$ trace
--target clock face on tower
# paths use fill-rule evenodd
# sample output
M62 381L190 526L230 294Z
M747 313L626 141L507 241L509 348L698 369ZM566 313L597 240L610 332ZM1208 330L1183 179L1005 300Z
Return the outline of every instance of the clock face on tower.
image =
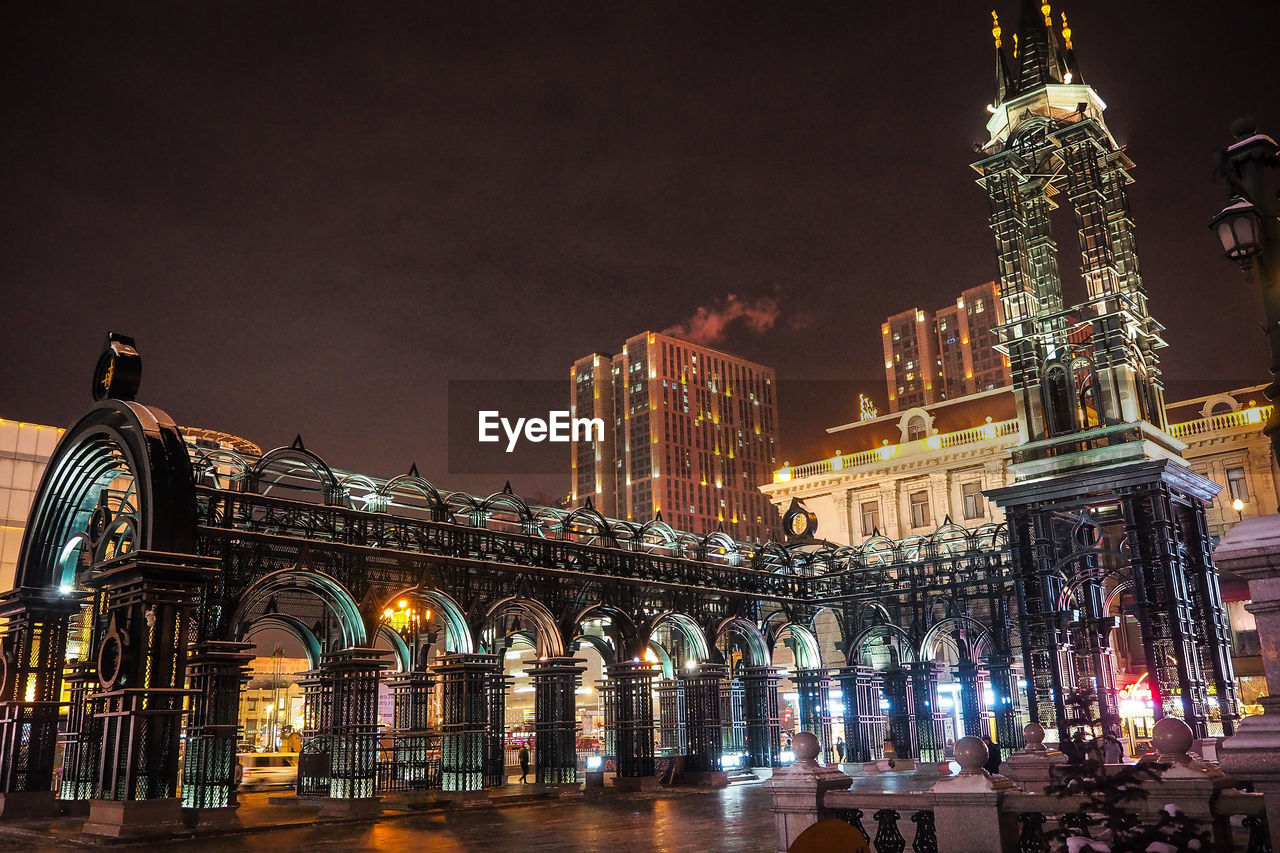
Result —
M816 533L817 525L816 516L805 508L797 499L793 499L791 504L783 515L783 528L788 540L795 540L812 539Z
M94 373L92 391L95 401L110 398L122 400L134 400L139 386L141 374L141 360L131 337L110 332Z
M790 517L789 532L794 536L803 536L808 529L809 521L806 514L802 513L795 513Z

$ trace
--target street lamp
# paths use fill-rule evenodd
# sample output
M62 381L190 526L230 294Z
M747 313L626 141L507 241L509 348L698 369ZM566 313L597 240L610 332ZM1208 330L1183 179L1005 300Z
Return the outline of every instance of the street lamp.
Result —
M1235 498L1232 503L1232 507L1238 513L1238 521L1242 521L1242 514L1245 504L1243 500L1239 498Z
M1258 213L1256 207L1247 199L1237 194L1231 198L1223 209L1210 220L1210 228L1216 231L1223 247L1224 253L1227 258L1236 262L1246 269L1252 264L1252 259L1259 252L1258 235Z
M1265 321L1262 327L1270 343L1272 381L1263 392L1274 403L1280 402L1280 147L1272 137L1258 132L1252 119L1238 119L1231 127L1235 140L1225 151L1219 152L1217 173L1225 179L1230 196L1228 202L1210 221L1210 226L1219 237L1225 256L1237 264L1251 278L1256 278L1262 294ZM1280 406L1275 406L1263 431L1271 440L1273 458L1280 458Z

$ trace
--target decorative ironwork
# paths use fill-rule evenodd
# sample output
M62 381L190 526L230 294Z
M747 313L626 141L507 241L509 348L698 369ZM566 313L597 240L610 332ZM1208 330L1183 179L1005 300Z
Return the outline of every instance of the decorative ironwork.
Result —
M871 836L863 824L862 820L864 813L861 809L853 808L855 809L836 810L835 817L848 823L860 832L867 841L871 842Z
M911 819L917 826L915 837L912 843L912 850L916 853L938 853L938 845L934 820L934 812L930 810L920 810L912 814Z
M1273 848L1271 842L1267 819L1265 813L1260 815L1250 815L1243 818L1242 825L1249 830L1249 835L1246 853L1272 853Z
M906 846L906 842L898 827L900 813L894 809L887 808L878 810L874 814L874 819L878 825L873 845L877 853L904 853Z
M1016 849L1017 853L1050 853L1050 847L1048 839L1044 836L1043 827L1047 820L1044 814L1031 812L1018 814L1018 820L1021 825L1021 829Z

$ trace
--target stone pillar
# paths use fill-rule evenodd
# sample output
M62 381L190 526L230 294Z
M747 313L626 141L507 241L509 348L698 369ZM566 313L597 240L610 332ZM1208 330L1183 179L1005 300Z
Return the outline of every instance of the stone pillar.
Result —
M1044 745L1045 731L1041 724L1032 722L1024 726L1024 739L1027 746L1010 754L1001 764L1002 774L1013 782L1023 791L1034 794L1044 794L1049 785L1057 781L1055 777L1056 768L1066 763L1066 756L1060 752L1047 750Z
M1264 795L1272 849L1280 849L1280 516L1272 515L1244 520L1231 529L1214 554L1214 561L1219 568L1232 572L1248 581L1252 602L1245 607L1256 619L1269 696L1261 698L1264 714L1246 717L1240 722L1235 735L1224 740L1217 750L1222 769L1239 780L1252 783L1255 790Z
M193 646L187 662L188 684L191 692L185 739L185 750L182 773L182 804L188 824L203 826L236 825L235 765L239 730L239 702L242 688L248 677L248 665L252 658L250 643L207 641Z
M442 687L441 760L442 789L447 792L475 792L483 789L490 748L490 692L495 686L495 675L500 677L501 657L497 655L471 654L454 654L439 657L433 670Z
M800 728L818 736L821 747L819 759L824 764L835 763L834 742L832 736L832 724L829 704L830 700L831 670L822 669L803 669L797 671L793 678L799 697Z
M89 699L97 733L101 734L97 772L89 816L81 831L86 834L118 837L163 836L182 827L181 804L177 796L181 726L184 708L187 648L196 631L194 607L199 601L198 591L221 572L217 560L192 556L140 551L108 564L88 582L100 590L101 603L95 630L98 681L102 688Z
M743 677L747 752L750 766L770 768L776 766L781 747L781 724L778 697L779 668L771 666L747 667Z
M956 776L940 779L931 789L934 801L934 824L937 836L937 849L949 853L989 853L994 850L1012 850L1018 836L1016 813L1001 813L1000 803L1004 793L1012 789L1012 783L1004 776L992 776L983 769L988 756L986 745L976 737L963 737L955 744L955 758L962 768Z
M8 622L7 632L0 638L0 820L55 814L57 810L52 787L53 764L58 733L62 671L71 616L79 611L81 595L62 595L58 590L17 589L0 596L0 613Z
M617 765L615 785L622 788L651 787L656 785L655 766L654 720L652 698L652 682L657 674L649 665L641 662L628 661L610 665L608 671L610 720Z
M696 782L708 782L714 784L727 784L727 778L721 769L721 751L720 684L728 671L723 665L703 663L694 670L684 670L678 677L684 688L687 719L688 748L685 774Z
M388 681L393 697L393 749L392 774L394 779L407 790L423 790L440 787L437 761L432 761L432 751L435 744L435 735L430 724L430 704L435 680L428 671L411 671L397 674Z
M792 747L797 759L793 765L778 768L764 784L772 799L771 811L774 815L778 853L787 853L801 833L819 821L823 814L825 796L828 791L849 789L851 779L833 767L820 766L817 761L821 746L814 733L801 731L793 739Z
M544 785L577 785L576 754L575 692L580 683L585 667L580 666L581 660L565 657L541 659L528 670L535 692L535 754L537 783Z

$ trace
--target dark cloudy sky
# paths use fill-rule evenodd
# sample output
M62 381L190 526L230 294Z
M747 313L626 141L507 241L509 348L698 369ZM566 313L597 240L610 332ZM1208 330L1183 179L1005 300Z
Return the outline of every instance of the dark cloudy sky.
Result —
M146 361L141 399L168 410L178 422L235 432L271 447L298 433L333 465L388 476L416 461L427 478L486 493L503 485L494 475L449 474L445 435L449 379L564 379L575 356L617 349L630 333L688 322L702 307L773 300L777 322L730 324L720 347L775 367L783 381L781 462L826 452L822 427L854 417L858 388L884 398L878 323L911 305L940 306L995 272L985 199L968 167L993 91L988 2L463 2L167 2L29 3L7 12L0 66L3 91L0 417L69 425L87 405L90 373L106 329L134 334ZM1175 382L1252 383L1267 378L1258 297L1217 253L1205 223L1224 198L1211 179L1211 156L1241 112L1280 134L1276 50L1280 5L1272 0L1170 3L1074 0L1068 6L1083 74L1109 104L1108 123L1138 164L1132 198L1152 310L1168 325L1165 373ZM512 478L518 492L567 492L567 475ZM1016 28L1016 3L1000 0L1007 33Z

